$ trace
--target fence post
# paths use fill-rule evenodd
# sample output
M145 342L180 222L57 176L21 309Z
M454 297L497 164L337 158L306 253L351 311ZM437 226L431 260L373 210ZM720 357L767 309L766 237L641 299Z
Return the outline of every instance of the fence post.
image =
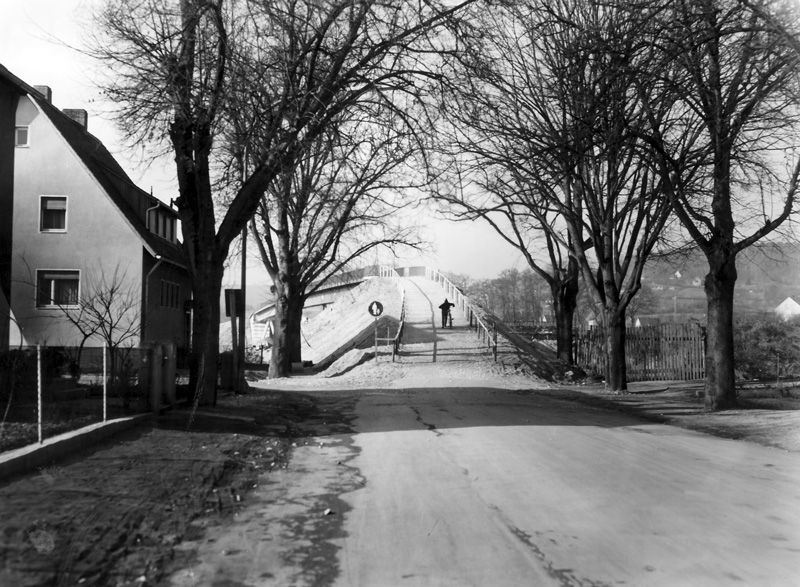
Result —
M38 397L37 404L38 438L39 444L42 444L43 440L42 425L42 367L41 344L37 344L37 393Z
M103 422L107 422L107 347L104 342L103 349Z
M497 331L496 324L494 324L493 327L493 352L494 360L496 363L497 359Z
M377 365L378 359L378 319L376 315L374 318L374 335L375 339L374 343L375 353L375 361Z

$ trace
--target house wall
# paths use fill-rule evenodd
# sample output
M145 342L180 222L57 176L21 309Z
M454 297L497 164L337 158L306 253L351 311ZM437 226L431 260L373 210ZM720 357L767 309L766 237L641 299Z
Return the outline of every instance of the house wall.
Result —
M36 308L36 269L70 269L80 271L82 291L105 278L107 284L116 275L123 291L134 291L137 301L141 296L139 287L142 277L142 246L141 241L52 124L28 97L22 97L17 110L17 124L30 124L30 147L15 149L14 182L12 282L10 303L22 330L23 346L43 342L58 345L79 344L80 333L65 320L61 309ZM67 196L67 230L61 234L40 232L40 197L45 195ZM100 346L102 342L98 337L87 341L88 346ZM131 343L138 344L138 333Z
M10 85L0 78L0 296L2 307L0 307L0 351L7 349L9 338L9 328L10 322L9 309L6 301L10 296L11 280L12 229L13 207L13 174L15 147L15 115L18 95Z
M191 300L191 281L187 271L167 262L161 262L145 252L143 262L145 284L143 288L143 305L145 312L142 340L151 343L168 340L175 342L180 349L187 349L190 342L187 330L187 301ZM166 283L177 285L176 300L170 300L169 290L164 288Z

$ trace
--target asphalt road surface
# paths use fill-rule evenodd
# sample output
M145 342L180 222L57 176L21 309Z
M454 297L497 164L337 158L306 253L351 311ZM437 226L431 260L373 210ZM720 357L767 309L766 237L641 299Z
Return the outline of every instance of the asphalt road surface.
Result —
M800 586L800 460L797 455L744 442L718 438L516 390L487 387L419 387L315 392L326 403L308 439L299 441L289 467L255 490L235 524L209 531L197 544L197 563L172 574L170 585L255 586L259 585L410 586L767 586Z

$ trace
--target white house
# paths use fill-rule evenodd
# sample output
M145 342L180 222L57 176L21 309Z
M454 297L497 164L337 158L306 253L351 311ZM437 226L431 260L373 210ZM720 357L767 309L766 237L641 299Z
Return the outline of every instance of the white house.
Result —
M99 140L88 132L86 110L59 110L53 104L49 87L28 85L0 65L0 292L0 349L44 343L73 346L81 341L81 333L63 316L88 294L115 279L114 292L129 292L133 336L129 342L135 346L152 341L171 341L179 348L188 346L190 334L188 317L191 284L177 232L177 212L135 185ZM103 346L102 337L92 334L85 346Z
M800 304L791 297L788 297L775 308L775 314L782 318L784 320L788 320L795 317L800 316Z

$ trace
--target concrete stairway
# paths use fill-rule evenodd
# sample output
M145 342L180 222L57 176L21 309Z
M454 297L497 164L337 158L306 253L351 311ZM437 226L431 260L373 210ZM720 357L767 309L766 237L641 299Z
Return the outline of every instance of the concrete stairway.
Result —
M470 330L466 315L457 308L452 308L453 328L441 329L441 311L438 306L443 303L447 294L440 285L424 277L402 278L401 283L405 290L405 321L400 358L404 362L426 362L465 361L472 360L477 355L484 356L490 352L480 343L475 332Z

